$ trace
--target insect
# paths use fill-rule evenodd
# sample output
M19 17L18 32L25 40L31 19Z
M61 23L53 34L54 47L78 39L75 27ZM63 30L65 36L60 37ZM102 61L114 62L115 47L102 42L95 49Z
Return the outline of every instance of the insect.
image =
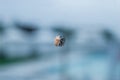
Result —
M65 37L64 36L59 34L59 35L56 36L54 42L55 46L60 46L60 47L64 46L65 41Z

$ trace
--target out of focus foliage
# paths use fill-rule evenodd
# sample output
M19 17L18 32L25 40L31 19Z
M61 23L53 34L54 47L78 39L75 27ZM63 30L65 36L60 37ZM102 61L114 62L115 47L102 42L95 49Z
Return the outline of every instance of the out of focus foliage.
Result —
M34 35L35 33L38 29L38 27L36 25L25 23L16 22L15 25L17 28L23 32L28 35Z
M53 31L57 33L62 33L65 37L69 39L70 37L72 39L75 35L75 30L70 28L66 28L63 26L54 26Z
M0 23L0 34L3 34L5 29L4 28L3 24L2 23L1 21Z
M103 30L102 34L104 39L108 42L113 41L115 40L115 36L112 31L106 29L104 30Z

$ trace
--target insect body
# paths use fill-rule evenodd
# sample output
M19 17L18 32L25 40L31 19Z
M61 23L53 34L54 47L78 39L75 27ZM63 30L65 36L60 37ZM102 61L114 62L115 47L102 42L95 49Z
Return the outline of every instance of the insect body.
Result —
M55 37L55 41L54 42L55 46L63 46L65 42L65 40L64 36L60 35L59 35Z

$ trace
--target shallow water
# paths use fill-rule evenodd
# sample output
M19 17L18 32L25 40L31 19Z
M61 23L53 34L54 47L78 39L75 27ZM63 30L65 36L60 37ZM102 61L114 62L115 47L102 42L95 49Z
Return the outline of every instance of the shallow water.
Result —
M5 66L0 67L0 80L62 80L87 80L107 80L109 68L109 59L104 55L97 58L94 56L86 55L78 53L73 51L68 54L64 55L60 55L59 53L53 56L41 59L37 59L32 61L28 61L19 63L16 63Z

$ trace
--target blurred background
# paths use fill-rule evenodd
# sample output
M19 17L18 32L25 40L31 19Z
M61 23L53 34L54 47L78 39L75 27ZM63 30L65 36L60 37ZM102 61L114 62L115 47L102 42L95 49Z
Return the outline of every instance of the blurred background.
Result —
M120 0L0 0L0 80L120 80L120 30ZM66 39L66 44L62 47L58 47L54 46L54 37L59 33L63 33Z

